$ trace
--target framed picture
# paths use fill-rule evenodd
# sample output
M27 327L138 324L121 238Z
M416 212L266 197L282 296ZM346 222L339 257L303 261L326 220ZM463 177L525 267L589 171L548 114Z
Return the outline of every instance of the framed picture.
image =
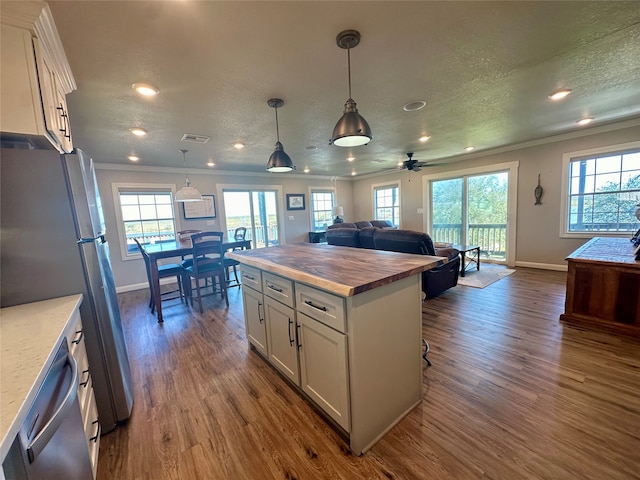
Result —
M182 202L184 219L216 218L216 211L214 195L202 195L202 202Z
M286 194L287 206L287 210L305 210L305 198L304 194Z

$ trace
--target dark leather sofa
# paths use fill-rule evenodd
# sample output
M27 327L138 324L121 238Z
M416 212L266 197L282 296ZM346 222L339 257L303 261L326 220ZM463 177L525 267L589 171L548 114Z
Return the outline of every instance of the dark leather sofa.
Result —
M448 261L439 267L423 272L422 283L422 288L428 299L434 297L457 284L460 267L459 251L454 248L435 248L431 238L428 234L416 231L374 227L365 225L361 228L357 228L357 224L336 224L326 230L326 242L331 245L382 250L406 253L446 257Z

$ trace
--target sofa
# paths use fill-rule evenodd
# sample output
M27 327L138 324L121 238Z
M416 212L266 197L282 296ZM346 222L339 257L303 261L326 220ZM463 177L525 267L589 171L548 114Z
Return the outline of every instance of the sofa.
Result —
M384 228L373 226L372 222L333 224L326 232L327 243L331 245L360 248L382 250L414 254L438 256L448 258L445 264L422 273L422 289L427 298L432 298L457 285L460 267L459 251L453 247L435 248L431 238L427 233L409 230L402 230L388 227ZM362 227L358 228L359 223Z

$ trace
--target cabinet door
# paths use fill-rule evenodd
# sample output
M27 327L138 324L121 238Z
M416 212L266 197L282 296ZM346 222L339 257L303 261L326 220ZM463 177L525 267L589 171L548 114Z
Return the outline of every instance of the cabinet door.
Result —
M250 343L254 345L257 350L265 356L267 356L266 329L264 319L264 314L263 295L243 285L242 290L244 309L246 335Z
M299 312L298 313L300 351L301 386L304 392L344 429L349 431L350 425L347 361L347 347L345 335Z
M267 329L268 355L269 361L288 378L297 385L299 385L299 372L298 357L296 339L296 326L295 311L291 308L271 298L265 296L265 316Z

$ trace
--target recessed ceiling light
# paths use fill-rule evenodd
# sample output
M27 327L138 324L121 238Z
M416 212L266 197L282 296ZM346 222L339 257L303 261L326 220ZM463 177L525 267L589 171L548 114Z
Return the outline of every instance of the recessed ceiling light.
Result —
M307 167L305 166L303 171L305 172L303 173L309 173L310 171L309 167Z
M240 142L237 142L233 144L233 146L234 148L239 150L244 148L245 145L244 144Z
M570 89L561 89L549 95L548 98L552 100L557 101L565 98L573 91Z
M137 136L141 137L147 135L147 131L145 129L137 127L135 127L129 129L131 133Z
M211 160L210 160L207 162L207 166L211 167L215 166L215 163Z
M351 172L351 176L355 176L356 175L356 171L354 170Z
M138 156L134 155L129 155L127 158L131 161L135 162L139 161L140 158Z
M402 167L404 163L402 160L400 161L398 161L397 165L398 167Z
M473 146L468 146L464 149L468 152L470 152L474 150L476 148Z
M347 161L349 162L353 162L355 159L356 158L352 156L348 156L350 157L347 157Z
M426 141L430 140L431 136L427 135L420 136L418 140L423 143L428 142Z
M134 83L132 86L138 93L144 96L155 96L159 94L159 89L149 84L141 83Z
M581 126L583 126L591 123L594 119L594 117L586 117L577 121L577 124Z
M408 103L403 106L403 110L409 112L416 111L420 110L426 106L426 102L421 100L419 101L413 101Z

